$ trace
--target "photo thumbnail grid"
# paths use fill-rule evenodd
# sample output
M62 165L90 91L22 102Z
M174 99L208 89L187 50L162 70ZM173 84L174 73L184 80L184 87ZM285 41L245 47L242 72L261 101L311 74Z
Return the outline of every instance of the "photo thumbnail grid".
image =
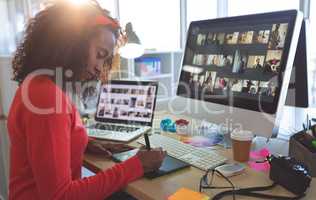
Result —
M156 86L124 85L104 85L101 90L101 93L97 113L97 117L102 118L112 119L127 120L143 122L151 122L154 108L154 103L156 91Z
M277 89L278 85L274 78L278 75L281 70L282 59L288 28L288 23L270 23L272 24L257 25L252 28L248 26L242 30L242 27L230 28L232 31L224 31L217 28L215 32L211 28L199 29L193 29L190 39L189 46L186 50L184 62L184 66L181 74L180 81L189 85L191 97L200 98L193 95L196 94L221 95L232 91L236 97L248 97L252 99L259 96L264 96L264 101L273 102ZM187 92L183 87L179 94Z

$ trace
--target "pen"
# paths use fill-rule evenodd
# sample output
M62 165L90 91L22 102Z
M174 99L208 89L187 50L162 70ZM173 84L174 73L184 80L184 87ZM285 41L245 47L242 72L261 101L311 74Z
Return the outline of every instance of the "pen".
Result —
M147 150L151 150L150 144L149 137L147 133L144 133L144 135L146 147Z
M307 115L307 129L310 129L311 127L309 117L308 113Z

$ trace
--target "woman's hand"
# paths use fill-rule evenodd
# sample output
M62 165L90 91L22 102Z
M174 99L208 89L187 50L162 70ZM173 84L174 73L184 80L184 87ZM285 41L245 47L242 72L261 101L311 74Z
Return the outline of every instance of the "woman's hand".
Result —
M156 148L151 150L146 150L140 149L137 154L137 155L141 162L145 173L157 170L159 169L166 155L166 151L164 151L160 148Z
M134 148L125 144L121 143L107 142L109 141L96 140L92 139L94 140L89 140L89 142L87 146L87 151L92 153L105 155L106 156L110 158L111 157L113 153L117 153L134 149Z

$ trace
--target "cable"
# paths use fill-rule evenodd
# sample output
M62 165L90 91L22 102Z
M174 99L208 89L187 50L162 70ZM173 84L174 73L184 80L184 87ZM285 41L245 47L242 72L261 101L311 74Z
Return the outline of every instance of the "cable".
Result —
M267 199L282 200L296 200L300 199L306 195L304 194L294 197L278 196L273 195L258 193L255 192L258 191L264 191L269 190L273 188L279 184L274 183L273 184L269 186L259 187L246 188L237 190L230 190L219 193L212 198L212 200L218 200L226 196L232 195L247 196L251 197Z

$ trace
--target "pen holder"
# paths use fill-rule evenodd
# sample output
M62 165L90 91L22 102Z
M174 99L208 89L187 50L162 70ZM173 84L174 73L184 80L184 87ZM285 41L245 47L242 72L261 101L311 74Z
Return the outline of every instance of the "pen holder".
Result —
M298 161L303 163L308 169L312 177L316 177L316 152L311 149L313 147L306 144L306 141L313 140L312 136L308 134L303 132L299 132L291 137L290 139L289 148L289 156L294 158Z

